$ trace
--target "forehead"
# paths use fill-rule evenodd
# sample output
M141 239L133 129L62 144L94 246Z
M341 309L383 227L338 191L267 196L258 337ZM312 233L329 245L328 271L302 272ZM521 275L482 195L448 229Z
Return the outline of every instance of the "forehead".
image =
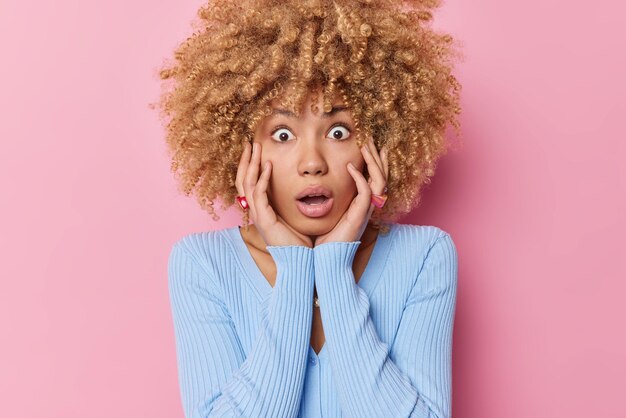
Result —
M319 110L316 114L316 116L320 116L322 119L326 119L332 116L341 112L348 112L348 108L344 106L340 105L333 105L330 111L319 114ZM298 118L298 115L297 115L289 110L278 107L274 108L271 116L283 115L287 117L294 118ZM301 113L300 117L302 117Z
M328 112L323 112L323 91L319 89L317 90L310 90L307 94L307 96L299 109L300 115L309 112L313 113L319 116L320 110L322 111L321 117L327 117L340 112L349 110L341 96L337 93L333 94L330 101L331 107ZM272 115L283 115L293 117L298 117L290 110L289 100L287 96L281 96L273 99L269 102L270 106L273 110ZM310 109L314 103L317 109Z

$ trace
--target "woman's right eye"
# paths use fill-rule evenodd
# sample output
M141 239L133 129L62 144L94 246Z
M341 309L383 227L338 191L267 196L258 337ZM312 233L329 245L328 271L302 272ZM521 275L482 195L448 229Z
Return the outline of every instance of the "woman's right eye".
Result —
M273 140L277 141L278 142L286 142L296 137L287 129L285 128L279 128L273 132L271 136Z

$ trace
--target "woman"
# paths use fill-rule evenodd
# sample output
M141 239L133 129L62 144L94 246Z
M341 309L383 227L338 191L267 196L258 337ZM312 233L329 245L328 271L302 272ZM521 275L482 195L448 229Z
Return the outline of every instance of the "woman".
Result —
M457 127L459 85L450 73L451 39L427 28L433 2L404 3L385 1L316 1L212 2L199 12L204 27L175 51L177 62L161 72L163 79L174 79L175 87L162 96L161 105L168 117L168 143L173 156L172 169L178 174L185 194L195 192L202 207L217 219L212 203L219 197L225 209L238 201L246 226L189 234L174 244L169 261L169 280L182 402L187 417L451 417L451 350L457 279L457 253L450 234L434 226L401 225L392 221L417 205L419 189L433 175L436 161L445 151L443 131L448 122Z

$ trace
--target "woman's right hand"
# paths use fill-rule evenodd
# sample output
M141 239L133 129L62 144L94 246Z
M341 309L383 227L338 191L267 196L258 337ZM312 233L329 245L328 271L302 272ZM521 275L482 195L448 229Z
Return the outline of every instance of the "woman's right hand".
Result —
M271 162L267 160L259 178L259 173L261 157L261 144L255 142L253 146L246 142L239 164L236 179L236 188L240 196L245 196L249 206L250 216L255 226L267 245L272 246L285 246L294 245L312 247L312 242L309 237L294 230L279 216L275 212L269 203L267 191L272 168Z

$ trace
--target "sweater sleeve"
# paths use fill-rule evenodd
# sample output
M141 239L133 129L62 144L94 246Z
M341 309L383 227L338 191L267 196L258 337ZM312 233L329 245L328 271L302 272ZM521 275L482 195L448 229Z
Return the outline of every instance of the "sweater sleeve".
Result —
M353 258L360 242L335 242L322 244L314 249L315 279L330 362L342 408L347 417L449 418L451 414L451 357L453 322L456 300L457 278L457 253L450 235L445 233L436 239L430 248L414 283L404 309L396 336L391 347L380 340L369 313L369 300L366 293L355 283L352 267Z
M261 315L261 323L255 341L246 358L241 346L234 324L216 284L216 277L208 263L195 256L186 244L179 242L173 246L168 263L168 283L175 333L179 383L185 418L224 417L295 417L299 410L304 381L312 318L313 276L313 249L302 246L267 247L277 266L277 277L268 305Z

